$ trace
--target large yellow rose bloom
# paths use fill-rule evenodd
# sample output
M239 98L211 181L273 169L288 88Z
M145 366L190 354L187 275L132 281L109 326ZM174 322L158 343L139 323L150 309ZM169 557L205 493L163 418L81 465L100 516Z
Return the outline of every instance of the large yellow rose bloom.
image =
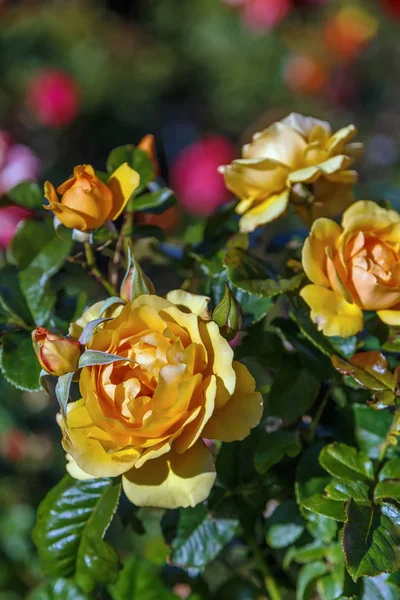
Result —
M245 366L233 360L233 351L221 334L216 323L211 320L207 308L208 298L177 290L169 293L166 299L153 295L143 295L118 310L119 314L99 326L86 348L122 356L126 359L109 364L83 367L80 376L81 399L69 404L65 422L60 416L59 423L63 431L63 444L68 456L70 473L77 478L121 476L125 493L134 504L167 508L194 506L208 496L216 476L213 457L201 438L211 438L227 442L243 439L260 420L262 412L262 395L255 391L255 381ZM85 319L78 326L76 334L85 323Z
M363 310L375 311L386 324L400 326L400 216L395 210L387 210L370 201L359 201L348 208L343 215L341 226L329 219L321 218L314 222L309 236L306 240L303 249L302 259L305 272L312 283L302 288L301 295L311 308L311 317L325 335L346 337L357 334L363 327Z
M362 149L360 144L347 144L357 131L353 125L344 128L332 135L329 123L292 112L288 117L255 134L251 142L242 147L242 158L235 160L229 165L221 166L219 170L224 176L226 185L240 200L235 211L242 216L239 222L241 232L249 232L281 216L286 210L292 199L298 212L305 220L309 216L305 206L299 204L304 196L313 197L314 201L310 208L313 218L340 214L353 200L353 186L357 178L357 173L349 168L353 161L353 156Z
M138 187L140 180L139 174L125 162L113 173L106 184L97 177L92 166L88 165L75 166L73 177L66 181L55 190L54 185L47 181L44 186L45 198L50 202L44 208L53 212L54 214L64 226L82 231L95 229L101 226L108 220L115 220L121 214L134 190ZM57 195L57 191L61 196L61 201Z

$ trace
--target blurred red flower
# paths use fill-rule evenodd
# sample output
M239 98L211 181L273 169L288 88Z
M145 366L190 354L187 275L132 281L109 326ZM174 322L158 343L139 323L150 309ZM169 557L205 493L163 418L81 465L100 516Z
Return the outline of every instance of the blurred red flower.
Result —
M225 186L223 176L216 171L221 164L228 164L235 158L236 152L235 146L225 137L217 135L209 135L185 148L180 154L173 165L171 171L171 185L177 195L179 201L189 213L201 216L208 216L214 213L218 207L228 201L231 195Z
M27 103L37 120L43 125L50 127L58 127L67 125L75 119L78 113L79 107L79 90L76 81L69 75L59 70L46 69L36 74L32 80L27 90Z

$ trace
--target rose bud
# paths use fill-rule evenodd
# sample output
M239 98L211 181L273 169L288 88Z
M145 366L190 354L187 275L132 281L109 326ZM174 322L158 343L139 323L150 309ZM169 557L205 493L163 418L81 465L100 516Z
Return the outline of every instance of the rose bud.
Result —
M43 208L52 211L65 227L85 231L99 228L108 220L116 220L124 209L133 191L138 187L140 178L137 172L126 163L122 163L112 174L106 184L97 177L92 165L82 165L74 167L74 175L55 190L54 186L47 181L44 188L46 198L50 203ZM56 192L62 196L60 201Z
M141 150L146 153L151 160L153 167L155 176L156 178L160 174L160 170L157 158L155 144L155 139L153 134L148 134L142 138L137 146Z
M61 376L73 371L77 370L80 356L82 352L81 345L78 341L56 335L42 327L38 327L32 333L32 339L35 352L38 360L41 366L47 373L57 376Z

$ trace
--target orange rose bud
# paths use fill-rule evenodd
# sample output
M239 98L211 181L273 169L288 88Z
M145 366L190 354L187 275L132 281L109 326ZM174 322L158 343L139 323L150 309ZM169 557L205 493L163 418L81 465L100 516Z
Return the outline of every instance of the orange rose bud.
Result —
M145 152L151 160L154 170L155 178L160 174L160 170L157 158L155 146L155 140L154 135L148 134L142 138L139 143L137 147L141 150Z
M44 205L45 210L51 210L54 214L65 227L85 231L99 228L108 220L116 220L125 207L131 195L139 184L140 179L139 174L126 163L123 163L112 173L106 184L97 177L92 166L88 165L82 165L74 167L74 175L56 189L48 180L44 187L45 197L50 205ZM56 194L61 195L61 200Z
M77 369L80 356L82 352L81 344L77 341L57 335L42 327L38 327L32 333L32 339L35 352L38 360L42 368L48 373L52 375L59 376L64 375Z

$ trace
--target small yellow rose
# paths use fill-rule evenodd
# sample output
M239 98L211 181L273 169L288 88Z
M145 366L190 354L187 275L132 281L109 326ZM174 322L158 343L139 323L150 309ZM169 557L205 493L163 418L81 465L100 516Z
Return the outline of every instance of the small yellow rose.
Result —
M57 192L62 196L60 201L53 185L47 181L44 186L45 196L49 203L43 207L47 210L51 210L54 214L66 227L84 231L98 228L108 220L115 220L122 212L134 190L138 187L140 179L139 174L130 167L127 163L123 163L110 177L106 185L95 174L93 167L89 165L83 165L75 167L74 176L58 187Z
M356 128L352 125L344 128L332 135L330 126L327 122L293 113L286 118L255 134L251 142L242 147L242 158L235 160L229 165L221 166L219 170L224 176L226 185L240 200L235 211L242 216L239 222L241 232L249 232L281 216L291 201L302 218L309 219L308 211L304 204L306 199L314 198L313 202L310 206L313 218L338 215L353 202L353 186L357 178L357 173L349 169L355 155L363 147L359 144L347 144L356 133Z
M233 360L233 351L210 316L207 307L208 298L177 290L169 293L166 299L155 295L143 295L121 308L119 314L101 324L86 348L121 356L125 359L110 364L83 367L80 376L81 399L69 404L65 422L60 416L59 423L63 431L63 445L68 455L68 472L78 478L121 476L125 493L134 504L167 508L196 505L207 497L216 477L213 457L201 438L212 438L228 442L243 439L260 420L262 412L262 397L255 389L255 381L245 366Z
M375 311L384 322L390 325L400 325L400 216L395 210L387 210L370 201L359 201L348 208L343 215L341 226L329 219L321 218L315 221L303 247L302 260L305 272L312 283L302 288L301 295L311 308L311 318L325 335L346 337L357 334L363 327L363 310Z
M81 344L77 341L54 334L42 327L38 327L32 333L32 340L37 358L42 368L51 375L61 376L65 374L76 370L82 350Z

